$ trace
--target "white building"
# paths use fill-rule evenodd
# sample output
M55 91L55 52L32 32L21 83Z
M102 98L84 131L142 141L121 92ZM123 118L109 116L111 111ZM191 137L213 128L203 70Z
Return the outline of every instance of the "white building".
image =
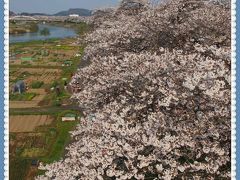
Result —
M62 118L63 123L65 121L75 121L77 117L77 115L71 113L67 113L69 114L65 114Z
M75 121L76 120L75 117L62 117L62 120L63 122L68 121Z
M79 17L79 15L77 14L71 14L68 16L73 17Z

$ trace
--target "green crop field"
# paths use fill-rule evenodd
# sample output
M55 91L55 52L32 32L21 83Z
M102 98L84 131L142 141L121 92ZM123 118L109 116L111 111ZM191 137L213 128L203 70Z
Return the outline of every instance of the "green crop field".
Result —
M10 94L10 98L9 96L10 101L30 101L39 94L33 93L23 93L21 94Z
M38 89L42 87L44 83L45 82L39 81L33 81L31 85L32 88L34 89Z
M9 179L12 180L24 180L26 175L27 175L27 172L30 165L30 160L21 158L15 158L14 160L10 160L9 177L10 175Z

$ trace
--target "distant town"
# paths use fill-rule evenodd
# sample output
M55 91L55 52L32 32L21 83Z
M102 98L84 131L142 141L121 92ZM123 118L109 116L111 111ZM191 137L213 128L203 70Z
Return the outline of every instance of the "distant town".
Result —
M11 11L9 13L9 20L20 21L51 21L60 22L69 21L76 22L80 22L85 21L83 22L89 21L93 12L93 11L85 9L70 9L67 11L63 11L52 15L48 14L38 13L20 13L18 14Z

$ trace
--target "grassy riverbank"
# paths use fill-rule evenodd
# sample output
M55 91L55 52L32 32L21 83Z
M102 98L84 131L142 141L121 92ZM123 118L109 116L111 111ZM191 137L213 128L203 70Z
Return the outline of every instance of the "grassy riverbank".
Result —
M12 34L22 34L30 32L37 32L38 30L38 26L36 22L18 22L10 21L10 22L9 26L10 24L9 32L10 36Z

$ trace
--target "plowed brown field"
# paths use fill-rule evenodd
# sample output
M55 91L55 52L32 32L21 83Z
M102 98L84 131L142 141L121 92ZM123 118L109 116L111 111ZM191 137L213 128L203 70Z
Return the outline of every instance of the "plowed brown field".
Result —
M47 115L18 115L14 116L10 116L9 124L10 132L30 132L34 131L36 127L43 125L50 125L53 120L53 118Z

